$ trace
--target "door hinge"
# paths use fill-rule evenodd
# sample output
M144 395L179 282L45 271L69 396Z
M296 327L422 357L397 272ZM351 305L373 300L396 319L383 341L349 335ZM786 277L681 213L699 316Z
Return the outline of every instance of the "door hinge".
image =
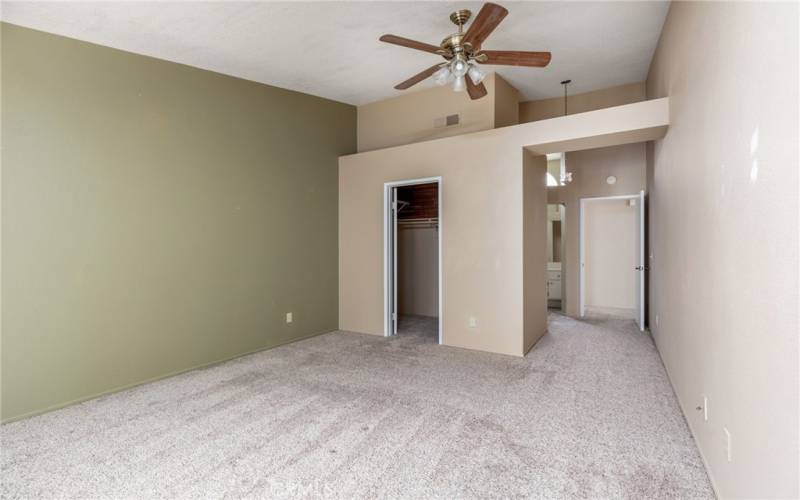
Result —
M392 320L395 321L397 320L397 314L398 313L394 312L392 314Z

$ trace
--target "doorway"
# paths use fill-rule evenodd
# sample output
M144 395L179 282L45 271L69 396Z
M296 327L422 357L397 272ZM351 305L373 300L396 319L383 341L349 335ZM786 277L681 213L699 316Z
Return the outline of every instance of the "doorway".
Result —
M436 177L387 183L384 185L385 217L384 253L385 257L385 336L416 336L442 344L442 322L441 249L442 245L441 192L441 177Z
M644 208L645 194L643 190L640 194L580 199L580 277L579 281L580 313L582 317L588 312L620 317L629 317L635 321L642 332L645 327L644 311L645 303L644 291L645 269L645 215Z
M565 205L561 203L547 204L547 301L548 309L553 310L563 311L565 303L564 296L564 282L565 240Z

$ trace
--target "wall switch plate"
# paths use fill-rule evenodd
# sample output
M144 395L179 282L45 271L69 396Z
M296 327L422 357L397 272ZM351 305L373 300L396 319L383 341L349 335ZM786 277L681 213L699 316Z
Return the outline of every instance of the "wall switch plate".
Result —
M728 463L732 461L732 438L730 433L727 428L723 428L725 436L725 452Z
M655 315L655 319L656 327L660 326L659 325L659 315L657 314Z
M705 422L709 421L708 420L708 397L705 395L703 395L703 417Z
M293 313L291 312L287 312L286 315L286 323L292 323L293 321Z
M468 323L470 328L474 328L477 327L477 319L474 317L470 317L469 319L469 323Z

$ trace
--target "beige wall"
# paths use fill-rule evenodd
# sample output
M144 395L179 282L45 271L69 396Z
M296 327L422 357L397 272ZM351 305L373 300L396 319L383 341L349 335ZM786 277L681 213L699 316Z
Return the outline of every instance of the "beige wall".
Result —
M521 356L523 344L523 148L542 154L552 145L611 144L645 137L650 139L661 136L667 124L668 98L608 109L342 157L339 163L339 320L341 329L380 335L384 332L383 202L385 182L442 176L440 193L442 244L443 342L449 345ZM541 227L542 255L544 260L545 229ZM471 316L477 320L477 327L468 326ZM544 292L545 282L543 278L539 284Z
M355 107L188 67L0 23L2 34L2 420L12 419L202 365L331 330L337 327L337 157L355 150ZM294 312L294 323L284 323L287 311Z
M519 95L517 89L510 84L499 75L493 74L494 78L494 122L493 126L496 128L519 124Z
M645 82L638 82L629 84L607 88L576 95L568 95L568 114L574 114L637 102L645 100ZM564 115L564 98L562 97L523 102L519 103L519 123L523 123L556 117Z
M438 316L438 229L431 227L405 227L401 224L398 230L398 308L400 314L430 316L434 317Z
M613 309L633 311L636 305L635 295L637 274L636 268L636 251L638 247L636 226L638 206L631 206L629 200L606 200L586 203L584 211L584 262L585 304L587 308L600 309Z
M573 181L563 186L548 188L548 203L565 203L565 214L562 229L562 243L564 247L564 260L562 264L562 285L563 309L568 315L579 316L579 264L580 260L579 243L580 230L579 215L580 198L636 194L646 187L646 159L644 142L572 152L566 154L566 170L573 173ZM613 185L606 184L606 178L610 175L616 176L617 182Z
M647 82L649 98L670 95L670 131L652 147L650 185L650 326L673 385L721 498L798 498L799 443L798 302L798 117L798 3L672 2ZM696 409L704 394L709 398L707 423ZM725 429L732 435L731 461L726 455Z
M521 147L503 149L495 140L492 146L481 148L461 137L428 142L340 158L339 181L340 329L382 335L384 331L383 258L383 190L384 182L442 176L440 195L443 268L443 342L448 345L515 355L522 355L522 182ZM472 316L477 320L477 327L468 326ZM454 147L447 147L443 142L454 143Z
M358 107L358 151L362 152L475 132L518 123L518 98L516 89L493 73L489 73L484 81L488 94L478 100L471 100L466 92L454 92L450 86L436 86L420 90L411 90L398 96ZM458 125L444 126L444 117L455 114L461 117Z
M523 160L523 304L524 309L523 318L524 323L522 352L527 353L547 331L547 295L546 291L547 273L547 257L546 252L547 240L545 236L547 229L547 199L546 176L547 162L545 156L536 156L525 150Z

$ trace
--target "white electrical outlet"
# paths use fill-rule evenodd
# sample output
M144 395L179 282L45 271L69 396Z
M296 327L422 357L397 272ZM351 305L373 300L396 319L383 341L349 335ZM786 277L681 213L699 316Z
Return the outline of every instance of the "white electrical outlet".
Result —
M469 320L469 326L470 328L474 328L477 327L477 319L474 317L470 317Z
M728 463L732 461L732 438L730 433L727 428L723 428L725 436L725 452Z
M287 312L286 315L286 323L292 323L293 321L293 313L291 312Z

